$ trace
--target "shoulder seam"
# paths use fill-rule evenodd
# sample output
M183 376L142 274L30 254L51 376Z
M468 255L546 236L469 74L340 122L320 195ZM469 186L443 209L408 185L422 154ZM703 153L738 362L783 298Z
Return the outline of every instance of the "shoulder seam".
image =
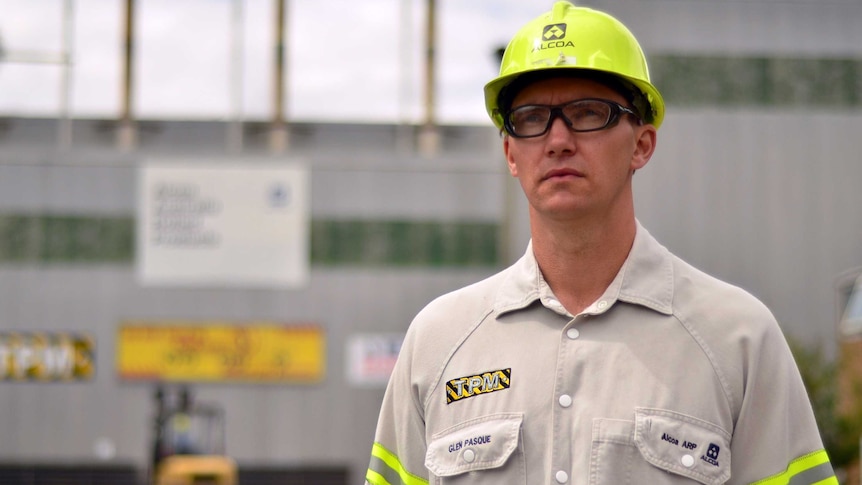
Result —
M675 308L673 316L695 341L709 361L722 387L727 403L735 421L736 417L734 411L735 396L734 396L730 385L724 373L721 369L717 362L714 354L704 340Z
M456 342L440 364L432 381L433 384L429 386L427 393L422 400L423 408L427 409L428 404L435 391L439 386L445 367L452 358L457 350L464 342L476 329L483 322L493 313L493 309L489 309L479 317Z

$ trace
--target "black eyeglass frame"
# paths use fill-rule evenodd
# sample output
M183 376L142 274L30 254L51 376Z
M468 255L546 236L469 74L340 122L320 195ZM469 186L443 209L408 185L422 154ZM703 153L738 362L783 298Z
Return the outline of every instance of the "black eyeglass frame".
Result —
M569 129L575 132L590 132L604 130L616 125L621 118L621 114L629 114L641 121L642 119L637 112L614 101L600 98L583 98L556 105L543 105L539 104L523 105L509 110L503 118L505 131L511 136L517 138L532 138L545 135L550 129L555 119L559 117L567 125ZM583 102L599 102L610 107L611 110L604 125L596 128L586 129L575 129L571 120L568 119L563 112L563 107ZM548 108L550 112L547 123L544 130L536 134L526 135L520 135L516 133L511 121L512 113L525 108Z

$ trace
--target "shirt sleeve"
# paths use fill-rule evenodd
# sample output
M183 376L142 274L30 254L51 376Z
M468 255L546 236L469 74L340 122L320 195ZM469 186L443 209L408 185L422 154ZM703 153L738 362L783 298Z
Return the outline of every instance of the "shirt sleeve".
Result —
M428 485L428 471L425 466L426 443L425 434L425 422L419 387L413 376L413 350L415 346L412 342L411 334L409 330L386 390L379 417L369 465L366 475L366 483L372 485Z
M731 450L731 478L729 485L753 484L760 485L798 484L839 485L823 445L807 393L791 352L774 318L760 334L745 341L743 353L742 372L744 382L742 404L734 429Z

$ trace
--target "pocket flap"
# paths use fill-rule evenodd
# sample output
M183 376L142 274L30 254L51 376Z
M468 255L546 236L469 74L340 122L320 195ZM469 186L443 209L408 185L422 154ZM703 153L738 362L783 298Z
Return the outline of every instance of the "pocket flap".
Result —
M717 485L725 483L731 476L730 434L717 425L686 415L668 410L636 408L635 442L643 458L655 466L709 485Z
M502 466L518 446L523 413L504 413L485 416L464 422L434 434L427 450L425 464L428 469L437 476L451 476L470 471L489 469Z

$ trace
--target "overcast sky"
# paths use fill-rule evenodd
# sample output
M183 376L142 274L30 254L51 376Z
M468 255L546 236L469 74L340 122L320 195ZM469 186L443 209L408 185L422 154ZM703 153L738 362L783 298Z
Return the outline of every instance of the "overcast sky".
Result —
M287 117L299 121L367 121L372 122L419 121L422 117L425 0L288 0ZM231 55L236 0L136 0L136 47L134 111L138 118L230 118L240 105L230 76L238 57ZM505 44L519 26L550 8L553 0L438 0L438 30L437 119L443 123L486 123L481 87L497 73L494 48ZM12 59L32 60L62 51L62 0L0 0L0 40L8 55L0 65L0 116L18 115L55 116L60 112L63 69L57 64L8 61ZM121 103L122 26L125 4L124 0L73 0L74 28L71 111L74 117L112 118L118 115ZM241 112L246 119L265 119L272 114L272 64L275 0L243 0L242 5Z

